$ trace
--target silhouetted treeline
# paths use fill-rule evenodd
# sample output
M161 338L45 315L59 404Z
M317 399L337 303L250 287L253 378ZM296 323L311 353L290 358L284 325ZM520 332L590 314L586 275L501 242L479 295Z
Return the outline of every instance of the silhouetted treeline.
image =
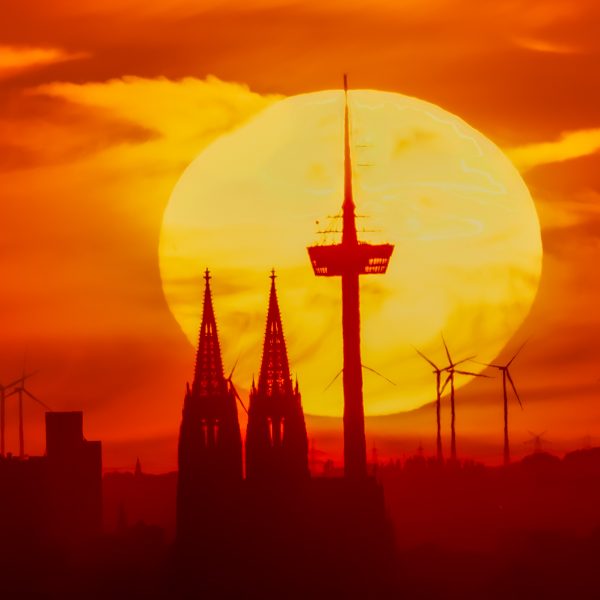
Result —
M535 453L506 467L489 467L473 462L441 465L434 459L416 456L406 461L401 467L393 464L379 466L378 473L384 487L389 512L396 529L397 542L401 548L409 548L419 544L434 544L454 550L488 550L496 547L515 532L532 532L541 531L587 535L600 525L600 447L568 453L562 460L548 453Z

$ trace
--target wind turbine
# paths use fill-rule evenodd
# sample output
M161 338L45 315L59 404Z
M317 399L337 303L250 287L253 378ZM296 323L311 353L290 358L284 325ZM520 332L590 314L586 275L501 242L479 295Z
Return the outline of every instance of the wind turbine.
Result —
M414 348L417 353L434 368L433 372L436 377L436 411L437 433L436 441L437 453L437 460L443 463L442 437L441 434L441 374L446 370L439 367L423 353L416 348Z
M226 382L228 383L236 398L240 404L246 414L248 414L248 410L245 405L233 383L232 378L234 372L236 367L239 360L239 356L235 362L228 377L226 378Z
M508 428L508 407L507 380L510 385L522 410L523 406L515 385L510 373L509 368L512 363L524 347L525 343L524 343L507 363L503 365L490 363L478 363L497 369L502 373L503 395L504 427L504 450L503 454L504 458L504 465L508 465L510 461L509 433Z
M23 371L22 377L16 382L21 385L16 385L10 393L6 397L18 394L19 424L19 457L22 459L25 455L24 428L24 407L23 396L26 395L39 404L48 411L52 413L52 409L42 401L32 394L25 386L25 380L33 374L26 375Z
M6 415L6 403L7 393L9 391L25 378L29 377L34 374L32 373L6 384L0 384L0 456L5 456L5 437Z
M456 418L455 405L455 395L454 376L456 373L464 375L479 377L489 377L482 374L456 369L457 366L469 360L473 360L473 356L461 360L457 362L453 362L447 345L443 336L441 336L449 364L444 370L448 375L441 389L442 394L449 382L451 393L450 397L451 403L451 459L454 463L457 459L456 442L456 437L455 422Z
M548 443L548 439L547 441L543 436L548 432L546 431L541 432L543 433L537 434L533 432L529 431L527 432L531 435L531 439L526 441L525 443L533 444L533 450L534 454L539 454L543 452L543 443Z
M10 390L13 386L20 382L20 378L6 385L0 384L0 456L5 456L5 412L6 392Z

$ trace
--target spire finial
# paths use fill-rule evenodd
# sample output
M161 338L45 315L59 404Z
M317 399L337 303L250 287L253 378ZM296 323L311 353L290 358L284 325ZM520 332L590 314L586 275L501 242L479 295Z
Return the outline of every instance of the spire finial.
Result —
M207 284L211 278L210 272L208 268L206 268L204 276L204 278Z
M274 284L275 278L278 276L275 274L275 270L276 269L272 268L270 278Z

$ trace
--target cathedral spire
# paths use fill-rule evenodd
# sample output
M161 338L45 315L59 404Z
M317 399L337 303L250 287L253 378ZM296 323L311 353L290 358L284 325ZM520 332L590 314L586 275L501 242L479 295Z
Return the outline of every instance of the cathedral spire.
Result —
M275 283L276 273L272 269L270 292L262 359L258 385L251 388L246 446L246 473L248 479L268 481L280 481L301 480L308 477L308 447L305 423L298 387L293 388Z
M210 285L211 274L207 268L204 275L205 284L202 320L199 335L199 341L197 351L194 377L191 394L195 397L207 397L224 393L226 389L226 381L224 375L221 352L219 341Z
M194 376L192 386L186 386L178 449L177 530L177 541L185 545L194 541L200 533L206 534L210 527L218 527L216 506L222 506L242 479L242 445L237 410L235 391L225 378L210 287L210 274L207 268L204 277L205 281L203 313L200 329Z
M269 396L277 393L282 394L291 392L291 379L286 346L283 332L281 316L278 302L275 283L276 276L273 268L270 275L271 285L265 335L261 367L258 384L258 391Z

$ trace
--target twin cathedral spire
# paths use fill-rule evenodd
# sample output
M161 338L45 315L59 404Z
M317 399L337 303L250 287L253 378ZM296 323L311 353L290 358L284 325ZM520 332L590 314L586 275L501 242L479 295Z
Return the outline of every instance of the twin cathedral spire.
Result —
M259 480L268 481L302 479L309 476L308 463L308 446L305 422L297 380L293 388L275 283L275 274L272 270L269 303L260 373L257 386L253 383L251 390L246 441L246 475L249 480Z
M219 488L223 491L236 486L242 481L242 443L236 403L237 393L230 378L225 378L210 285L210 275L207 269L205 276L204 302L193 383L187 386L180 429L178 456L179 468L178 491L178 520L188 522L211 489ZM307 433L298 385L292 381L273 271L271 275L271 284L261 366L257 386L253 381L250 393L245 451L246 479L261 482L288 482L309 478Z

